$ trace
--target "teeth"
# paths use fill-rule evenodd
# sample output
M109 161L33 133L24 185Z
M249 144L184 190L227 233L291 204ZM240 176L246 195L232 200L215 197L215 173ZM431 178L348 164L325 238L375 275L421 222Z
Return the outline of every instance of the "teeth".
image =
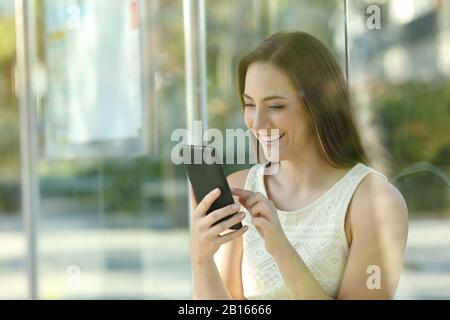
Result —
M260 136L260 139L263 141L261 142L268 143L272 143L278 141L280 138L284 136L284 133L279 135L273 136Z
M269 142L279 139L280 136L276 136L266 137L261 136L261 139L266 142Z

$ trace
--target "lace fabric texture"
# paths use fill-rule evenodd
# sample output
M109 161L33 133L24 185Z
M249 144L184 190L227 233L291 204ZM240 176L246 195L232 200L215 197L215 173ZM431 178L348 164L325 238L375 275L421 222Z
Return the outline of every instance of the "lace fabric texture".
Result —
M348 205L357 187L364 177L371 173L377 174L387 179L384 175L360 162L350 169L344 176L322 195L311 204L301 209L293 211L277 210L280 222L287 237L323 289L332 296L336 297L344 270L349 250L345 232L345 217ZM252 224L250 215L246 209L241 207L247 214L242 224L249 226L249 230L243 235L243 247L242 276L244 295L249 299L290 299L288 292L275 260L265 249L264 241ZM244 188L267 195L264 184L264 170L267 163L254 165L250 170Z

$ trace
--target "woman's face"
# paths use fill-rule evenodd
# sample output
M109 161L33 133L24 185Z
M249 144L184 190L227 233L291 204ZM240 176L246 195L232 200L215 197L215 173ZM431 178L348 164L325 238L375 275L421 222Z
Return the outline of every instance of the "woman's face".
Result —
M297 89L286 74L280 69L274 65L269 63L255 63L250 65L247 71L243 98L245 102L244 119L246 126L255 134L263 148L266 158L271 161L279 161L291 159L301 151L302 147L314 143L314 133L311 120L304 104L304 100L300 95ZM277 153L275 148L278 148L278 160ZM273 129L278 129L278 133Z

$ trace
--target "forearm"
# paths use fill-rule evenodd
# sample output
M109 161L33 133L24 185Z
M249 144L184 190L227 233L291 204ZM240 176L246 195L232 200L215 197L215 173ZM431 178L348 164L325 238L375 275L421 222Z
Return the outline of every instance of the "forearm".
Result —
M292 245L287 241L288 243L283 249L278 251L274 256L280 271L283 279L291 298L300 300L309 299L333 299L320 285L313 276L303 260Z
M211 300L228 300L232 299L231 296L227 290L224 285L221 277L216 265L213 259L201 262L195 261L192 262L192 266L194 286L194 291L195 299L204 300L208 299Z

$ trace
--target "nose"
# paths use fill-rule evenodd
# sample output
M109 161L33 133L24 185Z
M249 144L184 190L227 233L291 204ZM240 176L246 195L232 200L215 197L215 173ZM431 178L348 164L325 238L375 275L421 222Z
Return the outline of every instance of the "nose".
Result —
M253 121L252 128L257 132L260 130L269 128L269 121L266 112L261 109L263 108L256 108L256 110Z

